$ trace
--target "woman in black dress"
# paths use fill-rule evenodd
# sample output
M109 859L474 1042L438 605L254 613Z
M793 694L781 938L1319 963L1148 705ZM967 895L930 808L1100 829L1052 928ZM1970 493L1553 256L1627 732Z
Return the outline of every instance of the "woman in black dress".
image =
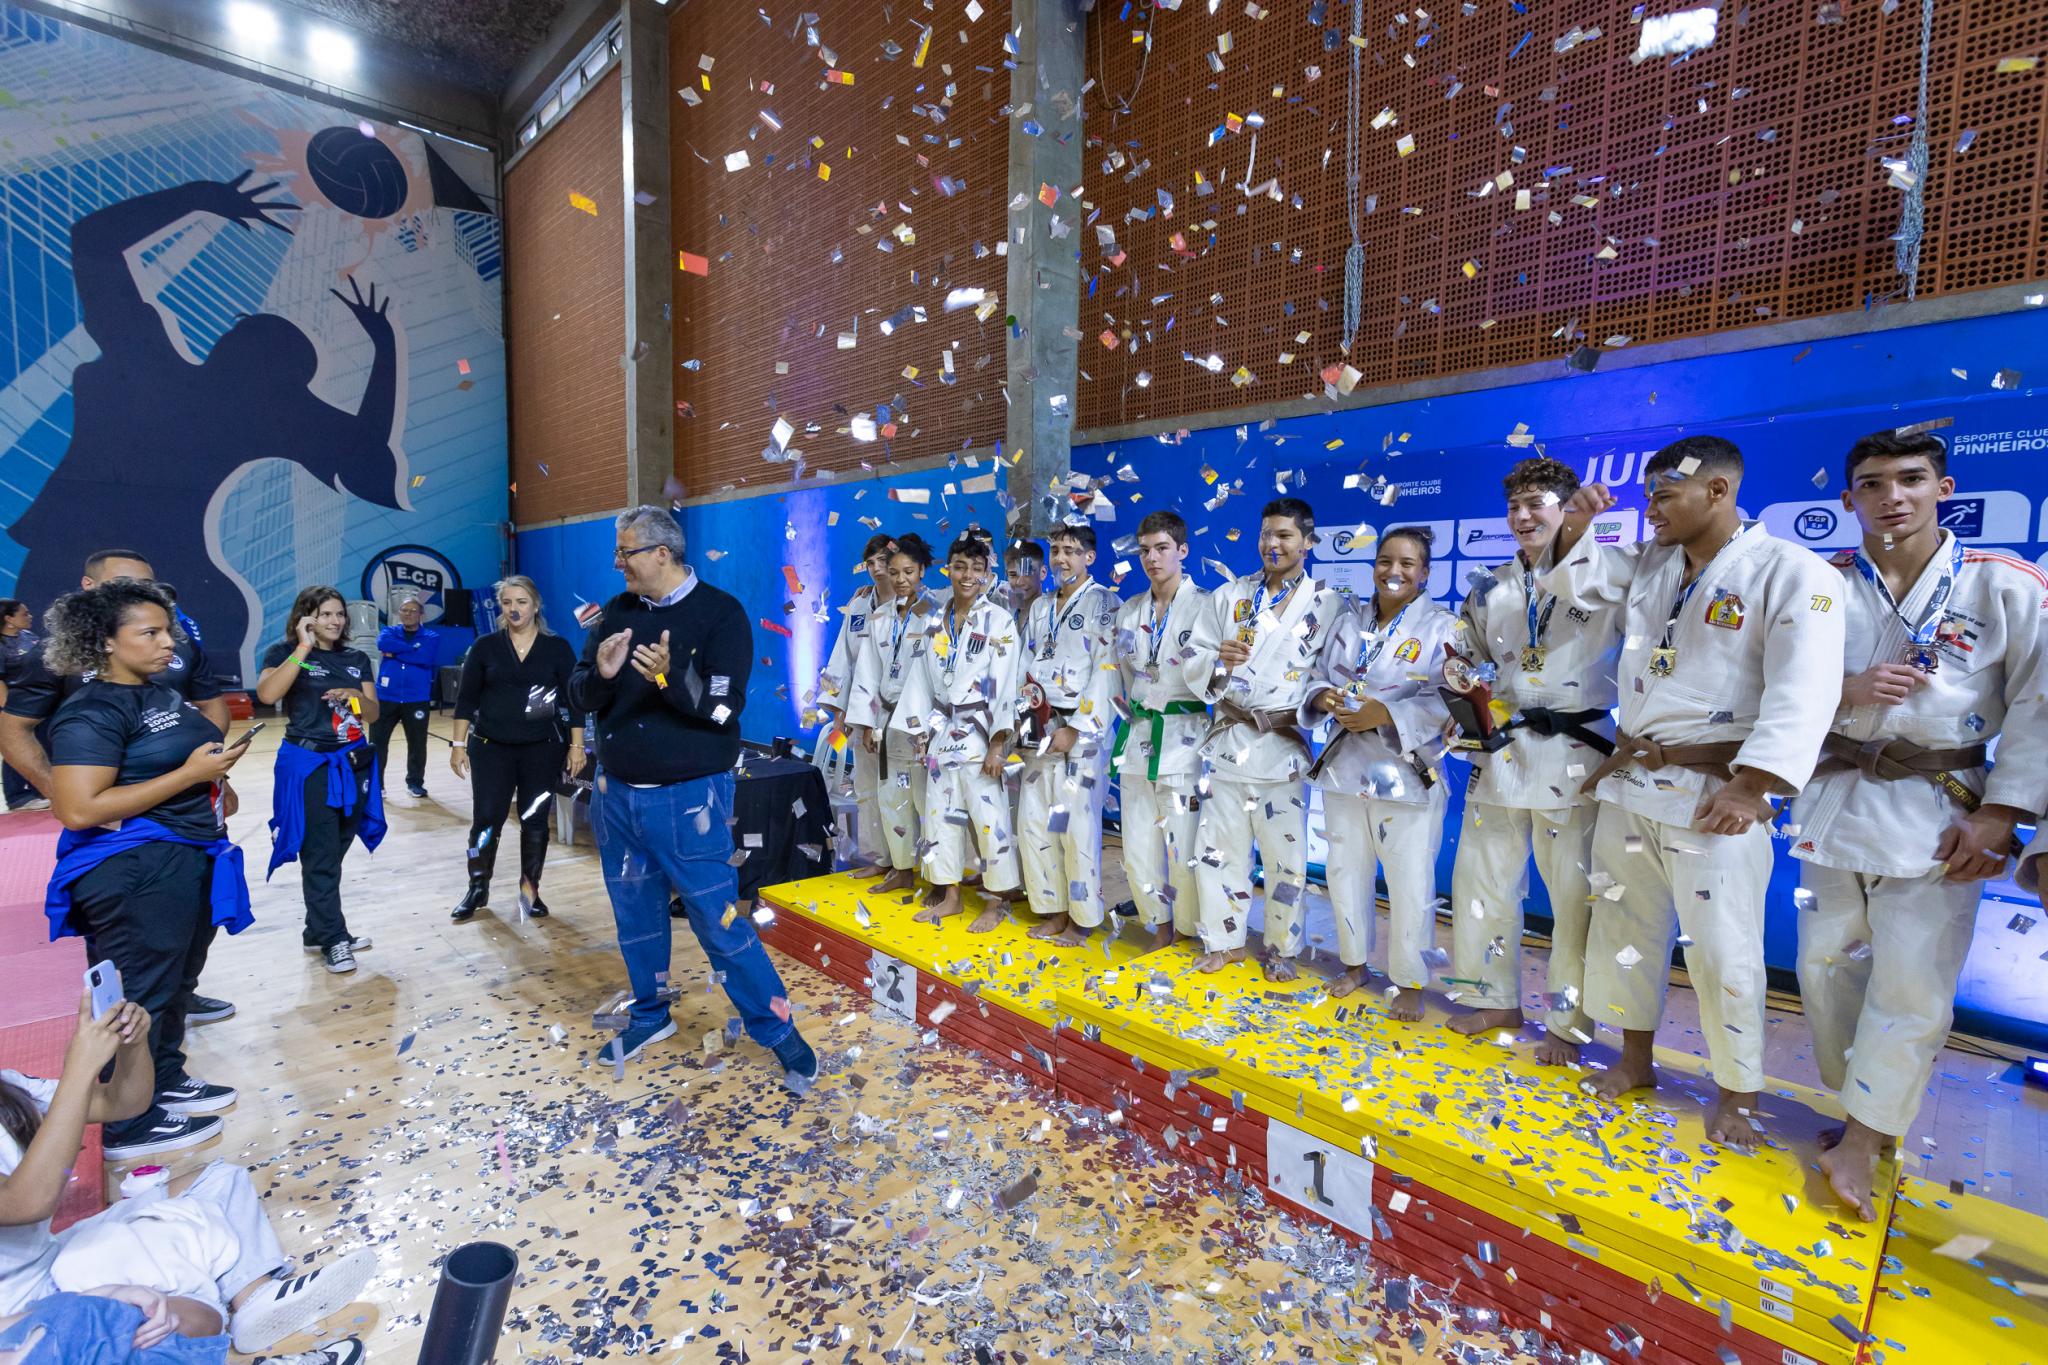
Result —
M456 922L466 921L487 904L500 833L516 800L520 823L520 907L523 915L548 916L537 890L548 846L554 789L581 772L584 764L583 729L568 714L567 683L577 661L573 647L545 626L540 595L531 579L515 574L496 585L500 629L478 639L464 660L456 698L451 766L457 775L471 778L474 814L468 848L468 890L450 914Z
M381 794L375 771L375 751L365 737L378 716L374 667L366 654L347 645L348 616L344 599L334 587L318 586L300 591L288 615L285 638L269 647L253 694L261 704L285 703L288 727L274 766L271 873L294 857L300 861L306 918L302 942L308 951L320 952L328 972L354 972L355 954L371 945L368 937L352 935L342 911L340 885L343 856L356 838L374 852L385 832Z

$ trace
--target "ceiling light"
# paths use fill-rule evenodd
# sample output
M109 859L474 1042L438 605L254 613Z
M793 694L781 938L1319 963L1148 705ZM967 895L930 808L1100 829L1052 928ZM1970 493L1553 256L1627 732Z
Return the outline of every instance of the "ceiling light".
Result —
M315 28L308 31L306 38L306 48L309 57L316 66L337 70L350 70L356 65L357 51L355 40L339 30L328 28Z
M244 0L238 0L227 7L227 24L238 39L251 46L266 47L276 42L280 34L279 21L273 12L264 6Z

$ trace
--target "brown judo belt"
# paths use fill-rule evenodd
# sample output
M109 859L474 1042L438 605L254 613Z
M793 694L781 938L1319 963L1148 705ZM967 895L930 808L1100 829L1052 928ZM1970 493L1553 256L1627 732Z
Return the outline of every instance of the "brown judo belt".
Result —
M1984 766L1988 748L1983 744L1935 750L1901 738L1861 740L1830 732L1822 743L1822 759L1816 770L1816 777L1853 768L1878 781L1900 781L1919 776L1935 784L1967 813L1976 812L1983 800L1954 774Z
M1217 703L1214 709L1212 726L1203 739L1204 746L1212 738L1239 724L1248 725L1260 733L1277 735L1301 751L1304 758L1311 754L1309 743L1299 726L1297 712L1284 708L1265 711L1254 711L1228 699Z
M1739 741L1731 741L1665 745L1650 739L1616 732L1613 750L1581 785L1580 793L1591 793L1605 777L1634 761L1652 773L1668 767L1682 768L1727 780L1733 779L1730 764L1743 747Z

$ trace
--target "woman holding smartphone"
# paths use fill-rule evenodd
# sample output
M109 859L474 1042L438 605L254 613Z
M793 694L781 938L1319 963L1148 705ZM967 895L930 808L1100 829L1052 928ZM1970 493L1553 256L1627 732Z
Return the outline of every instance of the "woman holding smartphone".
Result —
M53 670L90 677L58 709L51 722L53 809L65 827L46 898L54 936L84 935L90 962L111 961L125 985L126 998L148 1012L154 1102L104 1130L107 1159L119 1161L192 1146L217 1135L223 1122L210 1114L235 1102L236 1090L189 1078L183 1046L187 998L203 967L216 922L236 933L250 922L240 851L226 839L220 786L246 746L223 747L223 732L172 688L149 681L168 665L180 636L167 598L151 584L116 579L60 599L49 611L46 658Z
M516 803L520 824L520 903L523 913L544 918L549 912L537 891L549 841L552 794L565 779L578 775L584 764L583 728L568 713L567 684L578 660L568 643L545 626L538 589L528 577L513 575L496 585L501 628L479 639L465 657L455 704L451 765L457 775L470 777L474 799L468 854L469 888L450 916L461 923L486 905L501 831Z
M267 875L296 857L300 862L306 915L303 942L308 951L319 952L329 973L354 972L355 952L371 946L368 936L352 936L342 911L339 888L343 856L354 839L374 851L386 831L373 749L365 738L378 713L373 666L366 654L345 644L348 621L345 600L333 587L315 586L300 591L288 615L285 639L268 648L254 693L259 702L285 705L288 727L276 758L271 827L275 841Z

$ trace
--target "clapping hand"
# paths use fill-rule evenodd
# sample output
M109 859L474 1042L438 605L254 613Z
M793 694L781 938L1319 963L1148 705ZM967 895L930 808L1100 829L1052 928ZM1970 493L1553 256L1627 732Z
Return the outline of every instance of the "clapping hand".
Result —
M596 656L596 664L599 675L606 680L616 678L627 660L631 646L632 632L630 627L604 639L600 644Z
M658 642L640 645L633 651L632 662L635 669L644 677L661 685L665 685L665 676L670 663L669 631L664 630Z

